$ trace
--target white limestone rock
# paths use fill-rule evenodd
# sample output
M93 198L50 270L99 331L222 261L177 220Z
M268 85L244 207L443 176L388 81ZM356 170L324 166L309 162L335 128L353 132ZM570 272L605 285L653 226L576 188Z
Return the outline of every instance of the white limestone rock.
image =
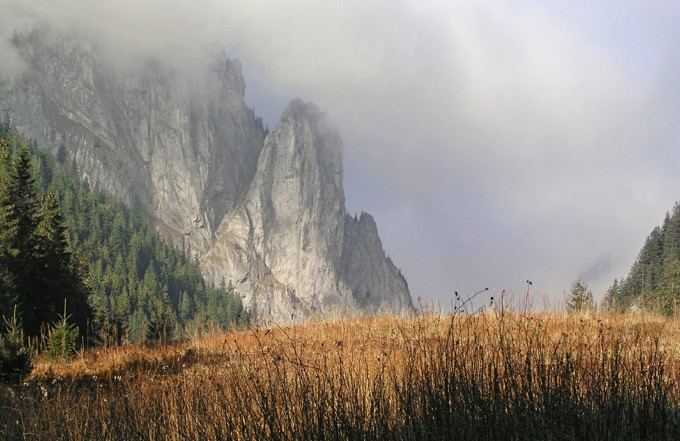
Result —
M226 269L238 291L243 294L247 305L256 305L258 313L269 319L280 321L301 316L324 316L347 313L406 312L412 305L405 280L384 253L374 220L365 213L358 222L346 215L342 182L342 144L329 118L313 104L295 100L284 111L278 126L266 139L248 195L233 217L218 230L215 244L202 261L205 270L214 281ZM276 297L277 308L271 309L271 297Z
M19 77L0 83L0 109L28 136L73 165L83 179L133 205L138 203L162 234L171 238L180 249L199 257L205 278L216 283L231 280L249 308L256 307L259 318L283 323L303 317L325 317L346 313L405 312L412 308L406 281L384 253L374 220L364 213L357 221L346 214L343 186L342 143L328 116L312 104L294 100L283 113L278 127L266 136L261 122L244 103L245 86L239 61L226 60L223 48L207 48L188 69L157 58L117 66L95 43L50 31L36 31L15 37L14 44L29 68Z
M130 205L138 203L163 234L200 255L208 250L214 239L214 233L226 213L231 210L246 192L252 179L264 136L262 124L244 104L245 87L240 62L227 60L222 52L208 48L202 64L189 73L161 60L148 59L139 64L117 65L102 56L94 44L50 31L36 31L15 38L15 44L30 68L20 78L1 84L0 109L11 116L15 125L54 153L61 147L66 149L67 161L72 162L83 179L117 196Z

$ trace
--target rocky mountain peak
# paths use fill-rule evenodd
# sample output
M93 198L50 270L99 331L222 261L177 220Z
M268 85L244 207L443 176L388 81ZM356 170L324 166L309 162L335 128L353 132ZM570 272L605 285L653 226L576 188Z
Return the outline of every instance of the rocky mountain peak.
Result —
M121 65L89 43L82 43L75 37L61 37L37 32L18 37L16 47L29 68L22 76L0 84L0 110L11 115L16 126L53 152L60 150L83 178L131 204L139 204L160 231L186 252L200 259L205 278L216 283L232 281L248 307L256 307L261 319L283 322L300 317L379 311L402 312L412 307L405 280L384 253L373 218L365 214L357 221L346 214L343 184L342 143L329 116L313 104L294 99L283 112L279 124L266 138L262 123L244 103L245 87L240 61L227 59L221 46L206 45L193 63L178 65L159 57Z
M279 125L267 138L258 165L258 177L265 186L267 196L278 205L277 215L289 217L291 221L300 218L302 214L311 214L316 211L321 217L342 215L344 211L344 200L342 160L342 143L328 116L320 111L316 105L296 100L291 102L282 115Z

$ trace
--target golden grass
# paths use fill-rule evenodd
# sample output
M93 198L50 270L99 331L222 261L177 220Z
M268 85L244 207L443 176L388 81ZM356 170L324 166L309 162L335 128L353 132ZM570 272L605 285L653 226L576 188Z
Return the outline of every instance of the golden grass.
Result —
M680 439L680 322L653 316L516 314L499 310L476 315L422 315L411 318L386 317L337 320L285 327L257 328L236 333L208 335L172 345L152 347L133 346L87 351L68 363L39 360L26 385L0 391L0 439L120 440L125 439L175 440L350 439L377 440L440 439Z

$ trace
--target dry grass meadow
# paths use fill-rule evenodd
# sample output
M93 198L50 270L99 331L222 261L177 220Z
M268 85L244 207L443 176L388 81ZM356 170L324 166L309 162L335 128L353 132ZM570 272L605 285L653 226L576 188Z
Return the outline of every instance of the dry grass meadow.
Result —
M20 386L0 386L0 440L506 440L680 440L680 321L651 316L539 314L519 314L498 310L479 314L423 314L410 318L389 317L349 319L292 326L249 329L235 333L200 336L182 343L152 347L133 346L85 351L69 362L38 361L29 380Z

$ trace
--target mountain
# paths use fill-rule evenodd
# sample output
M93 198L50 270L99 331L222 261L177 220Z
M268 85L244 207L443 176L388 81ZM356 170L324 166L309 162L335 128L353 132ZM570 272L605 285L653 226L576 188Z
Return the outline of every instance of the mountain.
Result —
M224 330L250 323L251 316L243 311L242 302L231 286L214 287L205 283L197 263L154 232L138 208L132 210L111 196L94 190L19 133L2 122L0 129L0 220L4 224L0 238L0 314L11 318L17 305L25 336L35 336L58 320L66 305L68 314L87 344L118 344L126 342L145 342L178 338L209 330ZM18 221L26 228L11 228Z
M255 306L259 318L284 322L295 318L343 313L404 312L413 307L405 279L384 253L373 218L364 213L359 220L346 215L343 185L342 143L329 117L313 104L295 100L285 110L277 127L268 134L259 118L245 104L245 83L239 61L226 59L222 46L204 45L186 63L179 63L171 57L115 57L107 46L76 35L44 30L15 34L11 42L27 67L20 76L0 82L0 110L23 132L47 148L63 163L71 164L83 180L142 210L158 231L186 253L199 259L205 279L216 284L231 281L249 309Z

